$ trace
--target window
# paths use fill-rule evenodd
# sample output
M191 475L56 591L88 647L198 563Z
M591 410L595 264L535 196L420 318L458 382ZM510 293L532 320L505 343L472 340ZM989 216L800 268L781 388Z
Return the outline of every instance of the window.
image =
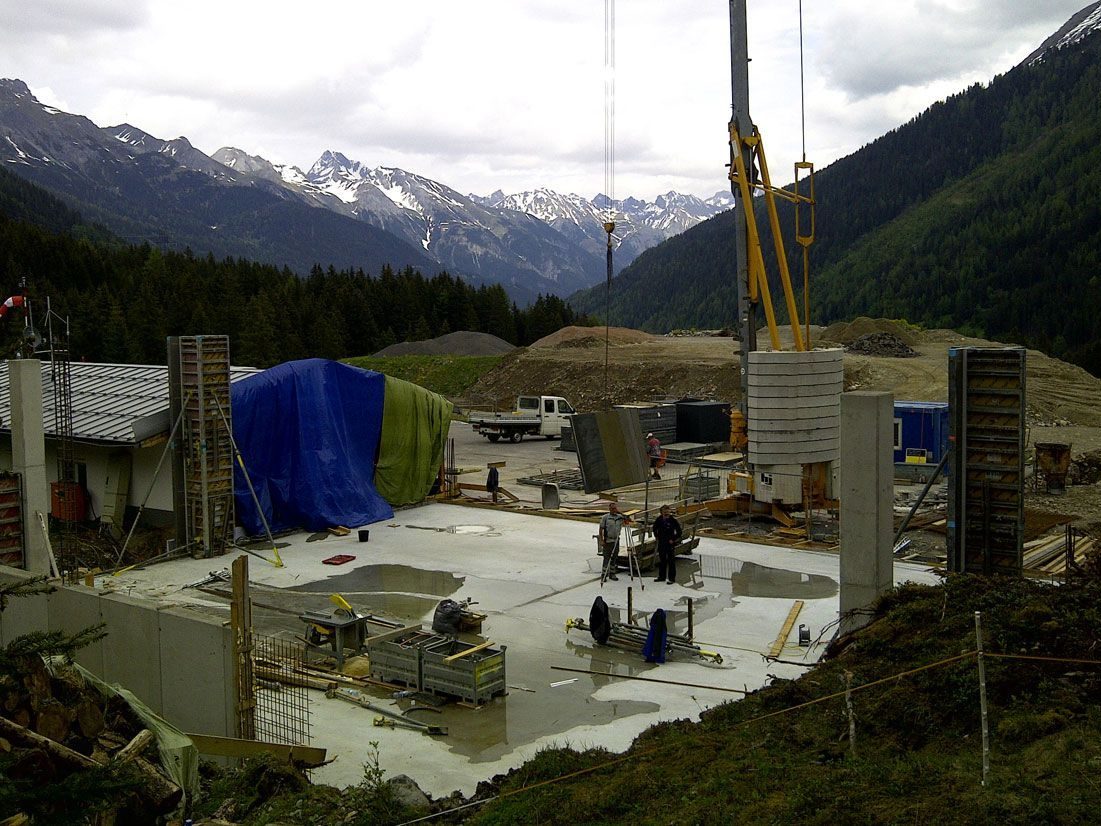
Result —
M896 451L902 449L902 422L901 418L896 418L893 420L894 430L893 429L894 437L894 441L893 446Z
M554 413L555 403L553 399L544 399L544 412L550 414Z
M760 473L760 484L765 485L771 486L773 483L772 475L769 473Z
M539 401L538 397L522 396L518 398L518 409L525 410L538 411L539 407Z
M564 400L558 400L558 412L561 414L572 414L575 412L569 403Z

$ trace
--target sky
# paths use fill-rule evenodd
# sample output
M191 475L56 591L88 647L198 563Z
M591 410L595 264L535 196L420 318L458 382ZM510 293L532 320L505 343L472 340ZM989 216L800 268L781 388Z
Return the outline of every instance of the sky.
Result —
M605 189L605 0L421 0L415 3L384 3L379 0L218 0L0 0L0 77L23 79L40 101L107 127L127 122L161 138L185 137L208 155L225 145L307 170L326 149L373 166L394 166L431 178L464 193L518 192L543 187L590 197ZM790 181L792 164L804 155L820 169L912 118L936 101L1009 70L1089 0L807 0L803 5L803 100L800 96L799 0L748 0L751 114L762 135L774 183ZM615 4L614 196L651 199L670 190L706 197L727 188L727 130L731 101L729 3L716 0L622 0Z

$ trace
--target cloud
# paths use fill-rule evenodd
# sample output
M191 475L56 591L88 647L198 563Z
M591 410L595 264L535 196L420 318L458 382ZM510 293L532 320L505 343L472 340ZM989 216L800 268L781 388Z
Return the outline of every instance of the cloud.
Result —
M277 162L307 167L328 147L372 165L400 166L469 193L546 186L592 195L604 185L604 4L533 0L480 0L475 4L427 0L417 5L318 0L293 17L276 7L208 0L153 0L123 5L114 0L29 0L0 27L0 74L24 79L40 99L106 126L127 121L162 138L185 136L206 153L228 144ZM916 115L936 100L1014 65L1067 19L1084 0L955 0L834 0L804 4L807 157L823 166ZM727 4L633 0L616 4L616 194L649 197L672 188L707 195L725 187L730 90L729 24ZM797 0L749 4L751 113L765 136L774 179L786 179L802 148Z

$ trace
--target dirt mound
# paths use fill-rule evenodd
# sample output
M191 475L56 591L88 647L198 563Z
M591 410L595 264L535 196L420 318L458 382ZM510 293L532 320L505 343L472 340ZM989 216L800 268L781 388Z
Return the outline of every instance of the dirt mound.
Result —
M388 357L406 355L455 355L468 356L501 355L514 350L514 346L498 337L485 333L466 331L458 331L427 340L394 344L375 353L375 357Z
M1067 480L1071 485L1092 485L1101 481L1101 450L1092 450L1078 456L1070 463Z
M907 345L912 346L922 342L922 334L920 330L902 321L887 319L873 319L866 317L859 317L850 322L840 322L830 325L822 331L819 337L822 340L848 345L863 337L878 333L891 333Z
M877 332L861 336L844 348L848 352L874 356L907 358L918 356L917 352L912 348L897 335L890 332Z
M578 347L593 346L597 343L602 344L605 340L605 327L590 327L568 326L542 338L530 345L531 348L550 348L563 346ZM611 344L628 344L649 341L660 337L630 328L612 327L607 329L607 336Z

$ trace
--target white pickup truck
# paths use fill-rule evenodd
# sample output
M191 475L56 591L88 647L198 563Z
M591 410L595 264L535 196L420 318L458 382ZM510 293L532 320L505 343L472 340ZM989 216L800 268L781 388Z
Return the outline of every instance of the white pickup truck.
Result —
M496 442L503 438L515 443L520 441L525 435L542 436L548 439L560 437L562 425L568 423L568 417L576 412L570 403L563 397L524 395L518 397L514 411L497 413L484 411L473 411L468 414L468 421L472 424L474 431L481 434L491 442Z

